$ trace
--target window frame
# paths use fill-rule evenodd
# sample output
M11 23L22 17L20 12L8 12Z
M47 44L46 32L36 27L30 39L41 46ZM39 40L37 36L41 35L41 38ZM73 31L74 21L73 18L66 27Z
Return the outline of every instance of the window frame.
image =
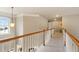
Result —
M6 35L11 34L11 29L10 25L11 21L11 18L7 16L0 16L0 17L4 17L8 18L8 33L4 33L2 34L1 32L0 37L2 35Z

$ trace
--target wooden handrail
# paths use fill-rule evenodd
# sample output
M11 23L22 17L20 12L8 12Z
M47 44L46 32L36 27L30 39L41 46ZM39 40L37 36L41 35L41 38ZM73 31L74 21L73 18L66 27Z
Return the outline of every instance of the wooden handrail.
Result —
M66 30L65 32L66 32L75 44L79 47L79 40L75 37L77 36L75 36Z
M53 28L51 29L47 29L40 31L30 33L21 35L15 36L8 38L0 40L0 43L8 42L9 41L16 40L23 37L32 35L44 32L50 30L54 29Z

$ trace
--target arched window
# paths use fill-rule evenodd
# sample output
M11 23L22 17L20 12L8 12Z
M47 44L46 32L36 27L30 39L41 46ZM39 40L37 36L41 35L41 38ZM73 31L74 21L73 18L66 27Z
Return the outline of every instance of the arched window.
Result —
M10 31L10 18L8 17L2 17L1 15L0 20L0 35L3 34L8 34Z

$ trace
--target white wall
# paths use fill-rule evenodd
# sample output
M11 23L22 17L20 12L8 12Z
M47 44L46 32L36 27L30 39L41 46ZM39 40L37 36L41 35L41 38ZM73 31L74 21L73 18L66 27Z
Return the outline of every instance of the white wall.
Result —
M31 16L19 15L18 17L17 15L16 24L16 34L20 35L18 34L22 35L20 34L26 34L27 33L39 31L47 28L48 26L48 20L40 16Z
M23 33L23 16L22 15L18 15L16 18L16 35L22 35Z
M66 29L77 37L79 38L79 15L75 15L71 16L64 16L62 19L64 26Z
M40 16L25 16L23 17L24 21L23 19L24 24L23 22L24 26L24 33L34 32L42 30L47 28L48 20Z

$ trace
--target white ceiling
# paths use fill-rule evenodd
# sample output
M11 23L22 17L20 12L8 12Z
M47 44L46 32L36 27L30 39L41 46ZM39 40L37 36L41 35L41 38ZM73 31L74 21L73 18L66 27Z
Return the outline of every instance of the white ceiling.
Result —
M45 17L49 19L51 19L57 15L55 14L63 16L68 15L79 15L79 8L77 7L15 7L14 9L14 13L17 14L21 14L19 13L26 14L38 14ZM0 7L0 12L12 13L11 12L11 8L9 7Z

